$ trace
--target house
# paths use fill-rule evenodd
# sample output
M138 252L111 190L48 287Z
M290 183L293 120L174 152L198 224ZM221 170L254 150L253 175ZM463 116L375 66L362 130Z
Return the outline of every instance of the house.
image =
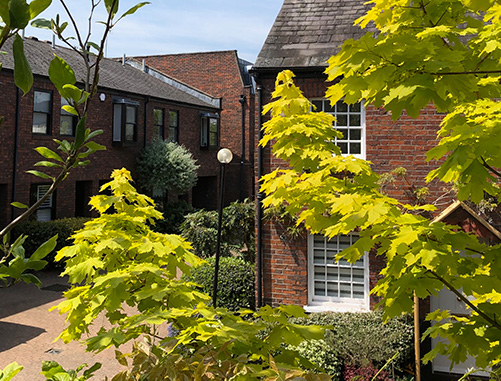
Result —
M255 144L253 130L255 122L255 102L254 85L248 70L252 63L239 58L236 50L157 55L135 57L133 58L183 83L196 88L213 97L222 98L220 117L220 146L228 148L233 152L233 161L228 165L227 178L227 183L235 186L227 186L225 190L225 203L238 199L252 198L254 194L254 150ZM208 198L194 190L193 195L193 206L207 208L208 203L217 198L213 197ZM200 184L215 184L216 178L212 176L203 176L198 178ZM210 152L212 147L207 147Z
M103 129L103 134L94 139L99 143L106 146L108 150L98 152L91 157L91 162L88 166L74 170L52 197L37 211L37 218L41 220L90 215L87 203L90 196L97 193L100 185L108 180L112 169L126 167L134 173L137 158L143 148L156 137L168 138L186 146L191 152L200 165L198 176L218 176L219 164L215 156L202 147L201 139L211 140L217 149L220 141L219 123L221 100L161 74L155 76L128 63L107 59L101 61L98 93L92 102L87 124L92 130ZM9 221L19 212L10 206L11 202L16 201L27 204L34 203L48 188L49 184L42 179L26 173L41 158L33 149L39 146L46 146L56 151L55 139L72 139L75 131L75 119L61 110L62 100L47 76L49 65L55 53L66 60L75 71L79 86L83 73L83 63L75 51L29 37L24 41L26 54L34 74L34 86L24 97L14 84L13 75L13 58L11 53L0 57L3 66L0 72L0 114L5 118L0 133L0 152L4 159L0 164L0 195L3 201L0 207L0 224ZM3 47L7 52L11 52L11 41ZM217 195L217 188L207 190L212 194ZM207 185L202 183L199 187L206 191ZM203 131L203 125L211 128ZM201 192L195 188L194 193Z
M329 85L324 71L329 57L338 52L343 41L361 36L367 32L352 24L371 6L357 0L309 1L285 0L251 71L257 83L256 95L259 109L270 101L277 73L288 68L296 74L295 82L318 109L333 114L336 118L336 127L344 133L344 138L336 141L344 154L350 154L371 161L375 170L382 174L399 167L407 168L406 181L388 188L386 192L404 202L413 202L413 187L429 187L426 203L436 203L439 215L430 217L463 226L466 231L475 231L478 235L494 242L499 242L499 231L466 204L455 203L438 182L425 183L425 175L437 164L425 162L425 153L436 144L436 134L443 116L430 106L423 110L417 120L404 115L394 122L385 110L362 103L348 106L340 100L333 108L323 95ZM353 243L358 235L339 236L330 241L321 235L311 235L305 232L298 239L290 236L283 224L261 218L262 214L258 208L257 245L257 266L258 304L298 304L310 312L329 311L368 311L379 301L368 293L377 282L384 263L382 258L367 254L354 264L343 261L336 262L332 259L340 251ZM258 177L286 164L271 155L270 146L257 150L256 162ZM259 119L256 128L256 141L259 141L263 120ZM445 294L438 303L446 303L452 299ZM430 309L429 302L423 306L423 312ZM448 371L439 365L435 371ZM265 196L258 193L258 202Z

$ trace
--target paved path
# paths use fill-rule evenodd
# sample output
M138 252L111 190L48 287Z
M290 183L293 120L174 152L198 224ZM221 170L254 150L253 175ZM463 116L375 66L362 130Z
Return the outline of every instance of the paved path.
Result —
M12 381L37 381L46 379L40 374L42 360L56 361L66 369L76 369L81 363L86 363L90 366L100 361L103 365L92 380L104 380L106 375L110 378L124 368L114 359L114 348L109 349L95 356L85 352L84 348L78 343L65 344L61 341L54 341L64 327L64 316L60 316L57 311L48 312L50 307L59 303L62 299L62 291L66 288L64 279L58 277L58 272L44 272L38 275L42 282L42 289L38 289L35 285L21 283L9 288L0 288L0 370L8 364L15 361L25 367Z

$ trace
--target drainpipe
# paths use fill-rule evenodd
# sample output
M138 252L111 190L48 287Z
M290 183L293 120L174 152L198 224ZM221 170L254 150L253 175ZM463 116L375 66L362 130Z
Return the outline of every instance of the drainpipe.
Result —
M261 85L257 85L258 106L258 168L257 173L258 181L257 204L257 212L256 216L257 224L257 237L256 250L257 256L256 260L257 272L257 308L263 307L263 284L262 286L263 273L262 256L263 258L262 247L262 231L263 209L262 202L264 198L264 194L261 191L261 178L263 174L263 147L259 143L263 139L262 120L262 94L263 90Z
M244 172L245 148L245 109L246 95L242 94L239 99L241 106L241 148L240 171L240 201L243 201L245 197L245 188L244 184L245 180Z
M21 90L17 87L16 98L16 105L15 124L14 147L13 163L12 184L12 194L11 198L12 202L16 201L17 185L17 174L18 152L19 129L20 127L20 110ZM11 207L11 220L15 220L15 207Z
M143 147L146 147L147 143L147 123L148 117L147 119L148 111L148 105L150 102L150 97L147 97L145 102L144 105L144 124L143 128L144 134L143 138L144 144L143 142Z

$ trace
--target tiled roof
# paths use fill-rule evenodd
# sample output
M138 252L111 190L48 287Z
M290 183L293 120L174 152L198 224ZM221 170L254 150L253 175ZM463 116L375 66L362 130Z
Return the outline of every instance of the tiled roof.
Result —
M202 100L141 71L128 65L123 66L120 61L109 59L103 59L100 64L99 79L99 87L144 96L149 96L165 100L183 103L203 107L214 108L213 105ZM85 71L85 66L80 56L74 50L57 46L53 48L51 43L35 40L27 37L24 42L26 56L35 75L48 76L49 65L55 54L64 59L76 73L77 82L82 82ZM12 38L4 45L3 50L9 53L5 55L0 55L0 59L3 69L13 69L14 65L12 50Z
M364 0L285 0L282 7L256 61L254 68L258 69L313 67L325 67L329 57L338 52L343 41L361 36L366 32L353 24L356 19L363 15L370 6L364 4Z

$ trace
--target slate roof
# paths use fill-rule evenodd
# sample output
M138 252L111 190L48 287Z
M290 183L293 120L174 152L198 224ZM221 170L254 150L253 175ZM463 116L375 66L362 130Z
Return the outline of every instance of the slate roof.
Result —
M328 58L338 52L339 48L344 40L361 36L368 31L353 25L354 21L365 13L371 5L364 5L364 0L284 0L282 7L254 65L254 70L266 69L326 67Z
M133 94L153 97L165 100L197 106L214 109L213 105L183 91L129 65L123 66L121 61L104 58L101 62L100 66L99 87ZM50 63L55 54L64 59L74 70L78 82L83 82L85 67L81 57L71 49L58 46L53 48L51 43L39 41L28 37L24 42L25 53L34 74L47 77ZM9 54L0 55L0 60L3 69L13 69L14 65L12 50L12 39L9 39L2 49Z

